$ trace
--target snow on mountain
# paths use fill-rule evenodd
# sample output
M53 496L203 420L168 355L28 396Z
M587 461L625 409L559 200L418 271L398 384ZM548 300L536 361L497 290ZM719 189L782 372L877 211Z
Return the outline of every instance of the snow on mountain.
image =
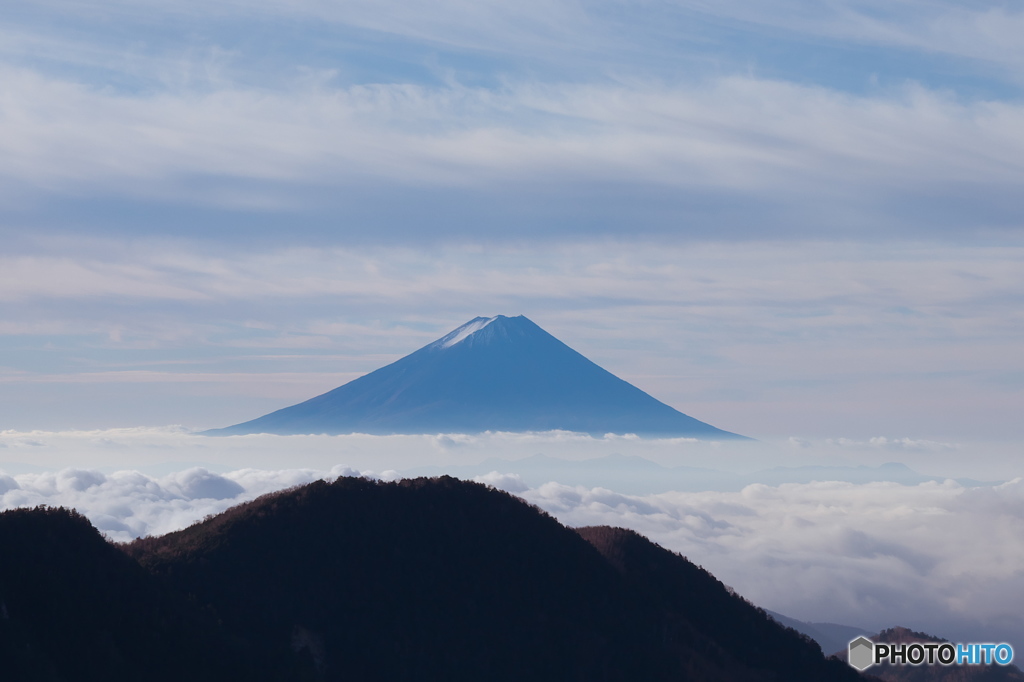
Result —
M471 335L484 328L499 318L501 316L496 316L490 318L478 317L461 326L433 344L441 348L449 348L461 342Z

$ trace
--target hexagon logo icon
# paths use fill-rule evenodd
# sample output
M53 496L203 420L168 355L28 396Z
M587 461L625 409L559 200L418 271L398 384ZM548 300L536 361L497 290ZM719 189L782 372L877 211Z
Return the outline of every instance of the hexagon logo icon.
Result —
M874 643L865 637L861 636L849 643L848 648L848 661L851 666L861 672L873 664L873 657Z

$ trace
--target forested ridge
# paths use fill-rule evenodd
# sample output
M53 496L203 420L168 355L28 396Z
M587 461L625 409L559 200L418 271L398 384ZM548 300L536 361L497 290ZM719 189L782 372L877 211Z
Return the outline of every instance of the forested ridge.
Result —
M64 509L13 510L0 515L0 654L16 680L482 680L793 680L862 680L842 662L825 659L814 642L777 624L696 565L630 531L602 527L572 530L517 498L484 485L443 477L386 483L357 478L323 481L261 497L177 532L120 546L107 542L84 517Z

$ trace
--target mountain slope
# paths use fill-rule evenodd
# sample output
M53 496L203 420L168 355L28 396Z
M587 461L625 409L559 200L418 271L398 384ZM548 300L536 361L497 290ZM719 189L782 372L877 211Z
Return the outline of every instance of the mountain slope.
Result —
M385 483L346 478L267 496L175 534L138 541L127 548L143 565L215 610L231 632L265 652L264 666L270 677L287 678L298 657L307 655L320 679L567 680L697 680L702 681L859 680L852 668L823 658L818 647L792 630L783 629L692 563L625 530L588 528L577 533L511 495L477 484L444 477ZM616 551L610 552L600 538L610 534Z
M36 508L0 512L0 667L3 680L61 682L114 682L194 680L198 682L253 678L252 654L228 640L210 615L176 593L103 538L85 517L64 509Z
M655 616L660 620L664 639L689 639L690 643L729 661L738 669L769 671L778 679L792 680L809 679L831 680L858 679L848 666L836 660L823 660L819 646L793 629L781 626L764 611L749 604L706 571L679 555L665 550L634 531L609 527L586 527L577 529L578 533L595 547L625 578L632 592L645 602L658 605Z
M636 664L642 679L663 678L664 656L643 641L644 628L627 628L624 622L638 622L637 612L618 588L615 574L580 537L510 496L452 479L406 481L393 485L346 477L332 484L317 483L241 506L203 524L160 538L139 541L128 550L146 566L215 609L230 630L249 642L259 642L272 678L288 679L297 653L307 651L324 679L436 680L623 679L620 672L633 664L625 654L643 652Z
M698 567L629 531L605 528L572 530L511 495L477 484L444 477L386 483L348 478L313 484L259 498L182 531L117 547L105 542L83 518L63 510L34 509L0 513L0 646L5 672L22 681L235 680L267 681L404 680L548 680L677 682L855 681L861 679L850 667L823 658L818 647L794 631L780 627Z
M205 432L213 436L265 432L283 434L364 432L376 434L454 432L567 430L602 435L610 432L657 436L688 436L712 439L743 438L687 416L601 368L524 317L497 316L492 318L477 317L440 339L399 360L320 396L239 425Z

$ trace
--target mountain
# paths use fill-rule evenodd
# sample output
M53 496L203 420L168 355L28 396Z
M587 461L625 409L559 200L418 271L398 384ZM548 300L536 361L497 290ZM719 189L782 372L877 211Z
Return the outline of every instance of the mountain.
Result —
M204 432L210 436L258 433L291 434L342 434L356 432L379 434L456 432L566 430L600 435L612 433L667 437L685 436L706 439L743 438L683 414L588 360L523 316L477 317L436 341L395 362L319 396L242 424Z
M482 485L444 477L386 483L354 478L312 484L265 496L177 532L120 546L105 542L89 523L71 511L39 508L0 513L0 650L6 679L124 682L131 680L414 680L527 680L740 682L862 680L850 666L824 658L818 646L735 595L702 568L630 531L604 527L571 530L518 498Z
M837 652L841 650L845 651L850 641L860 636L867 636L871 634L861 628L831 623L805 622L768 610L767 613L775 620L783 625L794 629L806 635L818 643L823 652Z

